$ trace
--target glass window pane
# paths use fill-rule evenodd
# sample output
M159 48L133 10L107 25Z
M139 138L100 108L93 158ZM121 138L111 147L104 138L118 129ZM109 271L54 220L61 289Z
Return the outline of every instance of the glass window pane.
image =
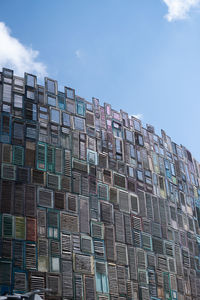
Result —
M47 88L48 92L55 94L55 82L53 80L49 80L48 78L47 83Z
M63 113L63 125L66 126L70 127L71 126L70 115L66 113Z
M23 106L23 102L22 104L23 99L22 95L14 94L14 107L16 108L20 108L20 110Z
M75 97L75 91L73 89L67 88L66 89L66 94L67 98L72 99L76 98Z
M51 110L51 121L56 123L59 124L60 122L60 112L58 110L52 109Z
M49 96L48 97L48 104L52 106L56 106L56 98Z
M76 130L78 130L83 131L85 126L84 125L84 119L78 117L74 117L74 126Z

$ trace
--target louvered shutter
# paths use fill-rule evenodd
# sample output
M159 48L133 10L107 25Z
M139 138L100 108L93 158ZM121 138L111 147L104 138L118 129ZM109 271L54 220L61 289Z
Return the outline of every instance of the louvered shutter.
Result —
M177 246L175 246L175 255L176 265L177 275L181 275L180 276L183 274L183 270L181 257L180 248Z
M105 222L106 223L113 223L113 206L109 203L101 201L100 203L101 213L101 221Z
M49 274L47 274L47 288L51 289L51 294L55 296L60 296L61 292L61 277L57 275Z
M14 244L13 248L14 246L13 256L14 266L20 269L23 269L24 259L24 243L21 241L16 240L15 239Z
M47 174L47 186L48 188L57 190L60 189L60 177L57 175L52 174L48 173Z
M1 187L1 212L4 213L12 213L13 199L13 183L10 181L8 181L2 180Z
M137 278L137 270L136 253L135 248L131 246L128 246L128 254L129 264L130 278L131 280L135 280L136 282Z
M17 179L15 179L19 182L24 183L29 183L30 181L30 170L28 168L18 167L17 170Z
M115 241L114 231L114 227L112 226L105 226L105 238L106 252L106 256L108 261L115 261L116 259Z
M73 193L81 194L81 174L73 172L72 181L72 187Z
M96 298L95 288L95 284L94 277L89 276L85 276L84 279L84 291L85 299L90 300L95 300Z
M139 217L132 214L132 225L133 229L140 231L142 230L142 219Z
M118 282L118 286L119 294L126 295L127 293L126 286L126 282L125 267L117 265L117 272Z
M152 235L156 237L162 238L161 225L157 223L153 222L151 223L152 227Z
M1 256L2 259L11 260L12 260L13 252L13 243L11 239L2 239L4 240L0 240Z
M9 286L11 281L11 268L12 266L10 262L2 261L0 261L0 285L3 286Z
M159 204L160 214L161 224L165 225L167 224L166 213L165 207L165 203L164 199L159 198Z
M130 194L130 198L131 210L136 213L140 212L139 211L138 198L136 195L132 194Z
M120 191L120 189L118 194L119 200L119 206L120 210L128 213L130 212L129 197L128 193L126 192Z
M79 198L80 208L80 213L79 217L80 223L80 232L87 233L91 232L90 231L89 224L89 199L85 197L81 197Z
M13 164L20 166L23 166L24 162L24 148L19 146L13 146Z
M82 176L82 180L81 185L82 195L88 197L89 195L89 181L88 177L86 177Z
M117 243L116 244L116 249L117 259L117 263L121 265L127 265L127 248L125 244Z
M74 254L73 256L74 262L74 267L76 272L78 272L86 274L93 274L93 257L91 256L82 255L78 254Z
M124 214L124 224L125 234L125 238L126 244L128 244L132 245L133 243L133 239L131 225L131 220L130 215Z
M28 141L26 142L25 159L25 164L27 167L31 167L34 168L35 166L36 151L36 147L35 143Z
M146 193L145 196L146 194L146 204L147 214L147 218L153 220L153 210L152 206L151 195Z
M38 143L37 148L37 168L40 170L46 171L46 144L44 143Z
M48 145L47 148L47 170L51 172L54 172L55 168L55 151L54 147L52 147Z
M89 179L89 188L90 194L97 194L97 190L96 192L97 188L96 177L94 177L90 176Z
M104 232L103 223L92 221L91 222L91 236L95 238L102 239L104 238Z
M75 299L80 300L82 300L83 294L83 285L82 276L77 274L75 274L74 283L75 281Z
M146 217L146 208L145 201L144 192L140 191L139 190L137 194L139 199L140 214L141 216Z
M157 269L159 269L159 270L167 272L168 270L168 268L167 257L162 255L158 255L157 258Z
M64 167L64 175L67 176L71 176L71 152L69 150L65 150L64 155L64 162L65 160Z
M156 265L155 256L155 255L151 253L147 253L147 260L148 266L149 268L153 268L154 269Z
M62 257L67 259L71 259L72 247L72 238L70 234L61 233L61 255Z
M154 221L160 223L160 217L158 204L158 200L157 198L153 196L152 198L153 204L153 209Z
M150 298L149 293L149 289L145 287L140 287L139 290L139 299L142 300L149 300Z
M79 158L79 134L77 132L73 132L72 137L72 148L73 156Z
M41 206L46 207L53 208L53 191L47 189L39 188L38 191L38 204Z
M15 238L18 239L22 239L24 240L26 236L25 223L25 218L23 217L17 217L16 215L15 220Z
M37 212L37 232L38 236L45 237L46 237L46 210L38 209Z
M25 190L25 214L26 216L35 217L36 215L36 194L35 187L30 185L26 185Z
M12 145L6 144L2 144L2 162L8 163L12 163Z
M36 269L36 245L31 243L26 243L25 253L26 257L26 269Z
M116 265L112 264L108 264L108 272L109 288L109 293L112 295L116 295L116 296L118 295L118 291L117 276L117 270Z
M45 281L45 277L43 273L39 272L33 272L29 273L29 278L30 290L32 291L38 289L44 289L46 286ZM40 293L41 297L45 298L44 297L43 293Z
M163 242L162 240L158 238L152 237L153 249L153 251L157 254L162 254L164 253L163 248Z
M37 230L36 219L28 217L26 219L26 239L29 241L36 241L37 235L36 237L37 233Z
M81 237L81 251L84 253L92 253L92 241L91 237L83 235Z
M71 192L71 177L62 176L61 179L61 189L67 191L67 192Z
M14 290L17 292L25 292L27 288L27 282L26 273L24 272L14 272Z
M44 185L45 180L44 176L44 172L39 170L32 170L32 183L38 185Z
M55 209L61 209L59 210L65 209L65 194L61 192L55 192L54 197L55 198L54 201L54 205Z
M79 226L78 217L76 216L65 213L61 213L61 229L62 231L73 232L78 232L79 230Z
M99 202L97 196L90 196L90 202L89 200L90 208L90 218L93 219L99 220Z
M143 249L150 251L152 251L152 239L151 235L150 235L146 233L142 233L142 245Z
M55 151L55 172L58 173L62 173L62 158L63 152L62 154L62 149L56 148Z
M120 188L124 188L125 190L126 186L126 177L122 175L115 173L113 174L114 184L114 185Z
M115 233L116 241L119 242L125 243L125 239L124 224L123 213L119 212L120 211L115 211L114 215L115 217Z
M70 261L62 261L62 294L64 298L69 299L73 299L73 287L72 274L73 276L72 269L72 262Z
M100 259L104 259L105 257L105 252L104 241L102 240L93 239L93 243L94 251L95 258Z
M2 229L3 237L8 238L12 238L13 236L13 216L11 215L3 214L2 217L2 223L3 227Z
M25 197L24 185L21 184L16 182L15 184L15 188L14 205L14 214L17 215L22 215L20 216L24 215L24 195Z

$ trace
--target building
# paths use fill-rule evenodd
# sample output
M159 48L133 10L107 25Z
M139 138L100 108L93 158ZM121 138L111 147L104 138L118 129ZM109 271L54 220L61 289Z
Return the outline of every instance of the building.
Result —
M56 81L45 77L45 86L38 85L36 76L25 73L24 79L14 75L12 70L4 68L0 74L0 150L1 168L0 191L0 292L11 291L20 292L45 287L52 289L52 293L43 297L48 300L67 299L107 300L140 299L195 300L200 299L200 267L199 263L200 235L199 227L200 217L200 171L199 164L185 147L176 145L163 130L160 136L156 135L152 126L142 127L141 121L123 111L117 112L108 104L100 105L99 100L94 98L91 103L75 95L75 90L66 86L64 92L58 91Z

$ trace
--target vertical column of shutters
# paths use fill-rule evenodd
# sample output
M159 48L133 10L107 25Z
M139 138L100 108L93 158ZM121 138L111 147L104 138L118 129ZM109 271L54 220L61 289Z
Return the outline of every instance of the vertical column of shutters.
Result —
M106 254L107 260L112 262L116 260L116 254L115 245L115 241L114 228L111 224L110 226L105 226L105 240L106 250Z

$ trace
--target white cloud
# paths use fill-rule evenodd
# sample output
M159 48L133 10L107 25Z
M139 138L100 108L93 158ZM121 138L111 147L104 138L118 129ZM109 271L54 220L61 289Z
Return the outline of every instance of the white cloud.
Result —
M11 36L10 29L2 22L0 22L0 66L9 68L13 69L16 75L23 76L24 72L27 72L35 74L39 77L43 77L47 75L46 68L45 64L36 60L39 54L38 50L34 50L30 47L26 47L16 38Z
M79 59L81 59L82 55L80 48L79 50L78 48L75 52L76 57Z
M169 22L176 20L182 20L187 18L188 16L189 11L193 8L197 8L199 6L200 2L200 0L163 0L165 4L166 4L168 8L168 12L166 16L165 16Z
M143 119L143 114L139 114L141 113L132 115L134 117L141 120Z

